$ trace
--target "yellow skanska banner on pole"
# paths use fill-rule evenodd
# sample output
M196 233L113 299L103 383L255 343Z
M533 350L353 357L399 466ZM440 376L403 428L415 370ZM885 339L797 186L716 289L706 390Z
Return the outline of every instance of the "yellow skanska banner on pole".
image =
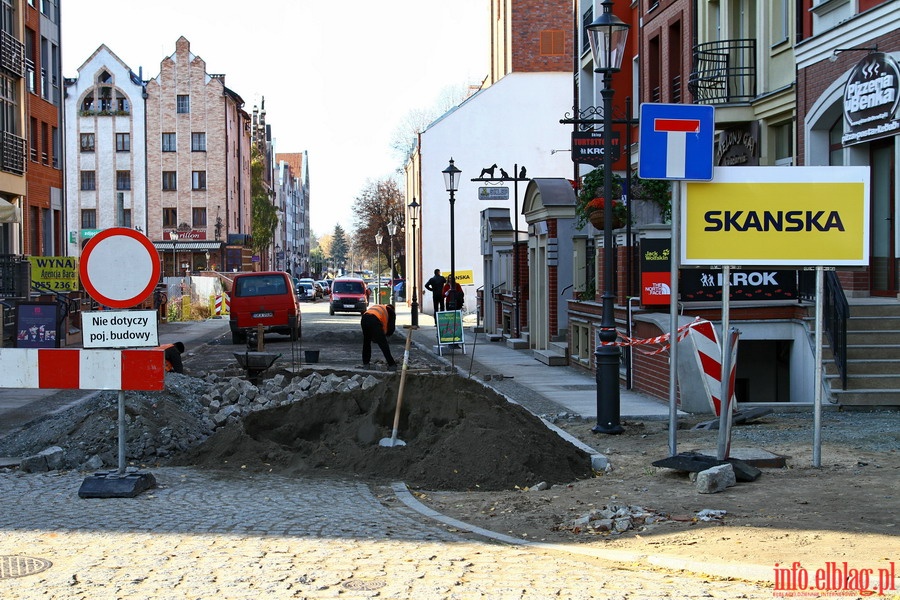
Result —
M684 182L681 207L681 264L687 266L723 265L808 266L867 266L869 258L869 167L716 167L711 182Z

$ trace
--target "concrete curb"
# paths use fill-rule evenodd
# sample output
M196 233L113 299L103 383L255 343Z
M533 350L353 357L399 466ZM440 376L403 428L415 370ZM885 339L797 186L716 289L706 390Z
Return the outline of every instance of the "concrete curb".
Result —
M704 563L692 560L669 556L621 550L608 550L570 544L554 544L524 540L478 527L446 516L429 508L417 500L403 482L394 482L391 487L398 500L409 508L426 517L452 527L503 543L590 557L613 562L642 563L661 568L687 571L701 575L730 578L770 585L774 582L774 566L725 564L721 563Z

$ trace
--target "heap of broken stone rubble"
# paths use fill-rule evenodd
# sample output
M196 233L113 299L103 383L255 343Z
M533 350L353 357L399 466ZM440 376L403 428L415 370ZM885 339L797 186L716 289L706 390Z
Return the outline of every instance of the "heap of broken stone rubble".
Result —
M314 372L307 377L290 379L280 373L256 386L240 377L222 377L211 373L203 379L172 373L167 374L164 392L126 392L126 459L131 463L149 464L184 451L203 442L218 429L241 419L250 413L292 403L313 395L371 389L381 381L371 374L337 375ZM0 440L0 456L24 457L18 467L25 472L38 472L62 469L95 470L117 466L118 459L118 392L109 391L91 394L87 400L61 413L32 422L23 429Z

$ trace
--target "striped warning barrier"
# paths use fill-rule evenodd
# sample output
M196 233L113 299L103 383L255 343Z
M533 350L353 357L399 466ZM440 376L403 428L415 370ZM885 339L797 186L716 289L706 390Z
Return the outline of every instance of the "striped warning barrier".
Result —
M141 390L164 390L165 367L164 352L161 348L112 350L108 349L43 349L29 348L21 349L5 348L0 350L0 388L47 389Z
M631 338L622 334L617 332L617 340L623 341L601 342L601 345L624 346L634 347L638 351L647 355L655 355L667 351L670 345L670 334L665 334L651 338ZM682 341L686 336L692 327L703 321L698 317L692 322L681 327L676 330L676 341ZM660 345L660 348L649 350L640 347L648 345Z
M215 297L215 302L214 315L228 315L230 312L230 307L229 298L227 294L220 294Z
M722 388L721 377L722 373L721 350L715 329L710 321L702 320L690 329L694 346L694 351L702 376L702 380L711 408L716 415L720 415ZM734 398L734 388L733 384L730 388L730 403L733 411L737 408ZM732 365L731 377L734 378L735 361Z

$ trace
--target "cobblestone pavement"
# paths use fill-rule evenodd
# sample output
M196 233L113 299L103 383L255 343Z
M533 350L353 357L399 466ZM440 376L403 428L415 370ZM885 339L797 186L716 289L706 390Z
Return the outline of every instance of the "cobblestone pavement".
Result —
M463 599L476 598L593 598L616 599L665 598L773 598L772 589L740 581L714 580L676 572L642 571L637 565L602 561L565 552L494 543L438 524L405 507L391 494L358 481L336 478L290 478L282 476L201 471L189 468L160 468L150 470L160 486L131 499L80 499L77 494L85 475L72 472L42 474L0 473L0 560L0 599L194 599L369 598ZM25 556L53 563L41 572L17 577L9 562L26 563Z

